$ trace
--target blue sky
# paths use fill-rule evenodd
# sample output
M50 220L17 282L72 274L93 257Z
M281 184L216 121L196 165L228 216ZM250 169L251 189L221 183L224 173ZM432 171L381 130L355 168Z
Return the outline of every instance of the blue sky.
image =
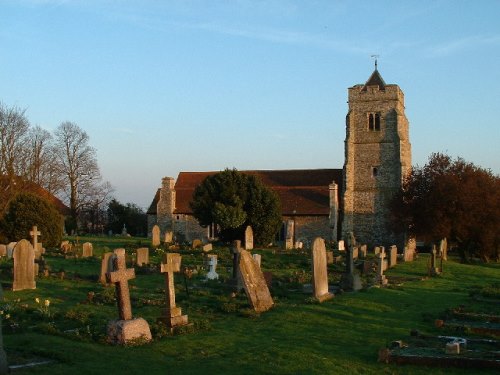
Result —
M102 175L115 186L115 195L122 203L131 202L147 207L165 175L176 177L179 171L220 170L226 168L257 169L341 168L343 164L347 88L366 81L374 69L371 55L379 54L379 70L386 82L398 84L405 93L406 114L409 120L414 164L424 165L431 152L445 152L500 173L500 1L432 1L208 0L204 1L0 0L0 102L25 108L31 123L52 130L64 121L73 121L89 134L91 143L96 148Z

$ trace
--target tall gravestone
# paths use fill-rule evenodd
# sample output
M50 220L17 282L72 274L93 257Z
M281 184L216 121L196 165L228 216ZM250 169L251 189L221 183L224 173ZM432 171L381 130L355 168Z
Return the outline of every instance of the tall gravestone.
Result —
M376 279L377 283L383 286L387 285L388 282L384 274L384 265L385 261L384 260L385 256L385 252L379 252L377 255L377 261L378 259L377 266L377 275Z
M174 327L188 324L188 315L182 315L181 308L176 306L175 297L174 272L180 272L181 260L181 255L177 253L168 253L164 255L163 261L161 264L161 273L165 274L166 303L166 307L163 311L163 315L158 320L166 323L167 327L173 329Z
M312 254L312 265L313 285L313 289L314 297L320 302L333 298L335 296L329 292L328 283L327 262L326 249L324 239L320 238L316 238L313 243Z
M92 257L93 255L93 247L92 243L88 242L84 242L82 246L82 258Z
M285 250L293 249L294 245L294 240L295 222L292 220L287 220L286 224L285 243Z
M338 250L341 251L345 251L345 244L344 240L339 240L338 243Z
M398 253L396 245L392 245L389 250L389 267L393 267L397 265L397 253Z
M106 252L102 254L101 265L101 270L100 274L99 281L103 285L107 283L106 276L106 274L113 271L113 266L111 262L110 263L110 259L113 255L113 252Z
M447 261L447 257L448 245L447 240L448 239L444 238L440 241L439 252L440 255L442 260Z
M133 319L132 314L128 281L136 277L134 269L126 269L125 249L116 249L114 252L114 271L110 272L106 274L107 282L115 284L118 307L119 319L109 323L107 328L108 340L113 343L118 344L123 344L140 339L146 341L150 341L152 337L148 323L144 319L140 318Z
M253 231L252 227L251 226L247 226L245 232L245 250L251 250L254 248Z
M434 245L431 253L430 264L430 275L432 276L436 276L440 274L440 271L437 265L437 259L436 261L437 253L436 246Z
M136 251L136 265L139 266L148 265L149 263L149 248L144 247L142 248L138 248Z
M366 258L367 256L367 246L368 245L364 244L359 247L359 254L362 259Z
M35 274L35 255L34 250L30 242L24 239L17 243L13 251L14 265L14 278L12 290L17 291L27 289L36 289Z
M173 241L173 232L171 231L166 231L164 235L164 242L168 244L168 243L172 243Z
M154 247L158 247L160 244L160 229L158 225L154 225L152 229L152 246Z
M239 263L239 271L243 285L245 291L250 304L256 312L263 312L269 310L274 304L274 303L270 294L268 286L261 270L248 251L241 249Z
M211 255L208 255L208 259L209 271L206 276L208 280L215 280L219 278L219 276L216 271L217 261L217 255L213 254L209 254Z

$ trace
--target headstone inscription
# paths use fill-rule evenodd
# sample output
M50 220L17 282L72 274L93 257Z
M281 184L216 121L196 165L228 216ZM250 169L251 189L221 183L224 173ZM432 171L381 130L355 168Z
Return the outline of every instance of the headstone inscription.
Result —
M326 248L325 244L324 239L320 238L316 238L313 243L312 254L312 258L313 292L314 296L319 302L323 302L334 297L334 294L329 293L328 282L327 265Z
M219 278L219 276L216 271L217 261L217 255L213 254L209 254L211 255L208 255L208 259L209 271L206 276L208 280L215 280Z
M176 307L175 298L174 272L180 272L181 262L181 255L177 253L168 253L164 255L163 261L161 264L161 273L165 274L166 303L166 307L163 311L163 315L157 320L165 322L167 326L171 329L177 326L188 325L188 316L181 313L181 308Z
M244 240L245 246L245 250L252 250L254 247L253 230L251 226L247 226L245 230L245 242Z
M92 257L93 255L93 247L92 243L88 242L84 242L82 246L82 258Z
M142 248L138 248L136 251L136 265L139 266L148 265L149 263L149 248L143 247Z
M261 270L248 251L241 249L239 263L239 271L243 285L245 291L250 304L256 312L263 312L269 310L274 304L274 303L270 294L268 286Z
M154 225L152 229L152 246L154 247L158 247L160 244L160 228L158 225Z
M12 290L17 291L27 289L36 289L35 274L35 262L34 264L35 257L34 250L30 242L24 239L17 243L13 251L14 265L14 277Z
M129 269L126 268L125 249L116 249L112 258L114 263L113 268L114 270L106 274L107 282L115 284L118 306L119 320L115 320L108 323L107 329L108 339L111 343L118 344L124 344L141 338L144 342L151 341L152 337L148 323L144 319L140 318L132 319L132 314L129 289L128 280L135 278L135 272L133 268Z

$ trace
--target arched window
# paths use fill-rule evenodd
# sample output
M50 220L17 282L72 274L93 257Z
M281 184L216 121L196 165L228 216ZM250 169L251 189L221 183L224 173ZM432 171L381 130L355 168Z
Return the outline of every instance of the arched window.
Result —
M368 116L368 130L371 131L380 131L381 125L381 118L380 113L369 113Z

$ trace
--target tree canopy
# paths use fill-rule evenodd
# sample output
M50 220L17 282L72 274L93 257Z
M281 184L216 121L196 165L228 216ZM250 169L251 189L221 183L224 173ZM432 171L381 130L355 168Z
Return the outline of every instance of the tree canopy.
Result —
M138 206L131 203L124 205L115 199L113 199L108 203L107 213L108 223L106 228L114 233L121 233L123 226L125 225L128 233L135 236L145 235L147 232L147 214Z
M500 234L500 177L487 170L479 167L460 158L453 160L447 154L435 153L430 156L428 163L422 168L414 168L404 183L402 189L393 201L391 209L393 228L399 232L407 231L411 234L435 241L445 237L457 242L463 256L476 254L486 260L491 257L498 258L499 254Z
M247 225L252 226L255 244L266 245L274 240L274 237L281 225L281 209L279 199L275 193L264 185L257 177L239 172L234 169L227 169L222 172L207 177L201 184L196 187L191 204L194 216L202 226L216 224L220 230L219 235L222 240L228 241L241 238Z
M29 238L29 233L35 224L42 233L42 240L45 245L49 247L58 246L61 240L63 231L63 219L55 207L50 203L39 196L27 193L20 193L9 202L6 212L0 223L0 231L7 240L12 241L18 241L24 238Z

